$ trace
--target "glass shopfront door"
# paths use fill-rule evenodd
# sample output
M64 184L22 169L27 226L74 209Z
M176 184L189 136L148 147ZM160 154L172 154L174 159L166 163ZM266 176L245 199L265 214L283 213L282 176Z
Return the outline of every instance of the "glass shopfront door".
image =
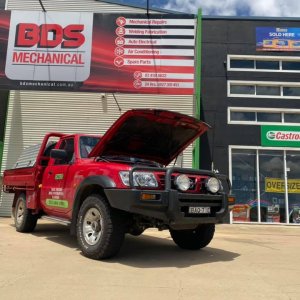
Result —
M234 222L251 222L274 223L285 223L300 224L300 151L278 150L268 149L231 149L231 176L233 193L236 197L236 204L233 210L232 216Z
M283 151L267 150L262 150L258 151L259 159L260 194L259 197L261 216L261 222L276 223L286 223L285 202L284 163L284 155Z
M287 174L288 196L288 213L289 223L300 224L300 152L294 151L286 151L286 164Z
M240 149L232 150L232 188L233 192L236 196L236 203L233 216L235 221L247 222L252 221L258 221L257 196L257 184L256 155L256 150Z

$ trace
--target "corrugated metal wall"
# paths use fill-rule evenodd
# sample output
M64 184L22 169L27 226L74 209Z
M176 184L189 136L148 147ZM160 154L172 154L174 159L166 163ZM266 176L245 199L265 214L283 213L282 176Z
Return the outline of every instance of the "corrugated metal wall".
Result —
M108 93L104 100L101 94L91 93L51 92L29 91L11 91L10 95L7 119L3 157L2 171L13 166L21 154L23 149L33 144L40 143L46 132L57 131L67 133L80 133L103 134L120 115L117 105L112 95ZM116 98L123 112L133 108L149 108L168 109L191 115L193 114L193 100L191 96L136 95L132 94L116 94ZM8 194L3 194L0 201L0 216L6 215L10 215L12 197ZM192 147L190 147L184 152L183 166L187 167L191 167L192 163Z
M53 11L91 11L101 13L117 13L121 12L126 13L142 13L146 11L143 9L130 7L123 5L113 4L100 1L92 0L43 0L42 2L46 10ZM42 10L38 0L7 0L7 10Z
M11 167L15 164L23 149L36 143L40 143L45 133L53 131L60 131L66 133L86 133L103 134L115 120L119 117L120 113L112 94L108 94L103 100L102 94L92 93L49 92L11 91L10 95L8 111L1 173L6 169ZM123 113L128 109L137 108L158 108L172 110L191 115L193 115L194 109L194 101L192 96L135 95L136 94L117 94L116 97ZM102 13L116 13L120 12L129 13L142 13L146 10L91 0L42 0L46 10L69 11L90 11ZM41 10L38 0L7 0L7 9L12 10ZM1 193L0 202L0 216L9 216L11 211L12 195ZM183 167L191 167L192 163L192 148L191 146L184 152L183 163Z

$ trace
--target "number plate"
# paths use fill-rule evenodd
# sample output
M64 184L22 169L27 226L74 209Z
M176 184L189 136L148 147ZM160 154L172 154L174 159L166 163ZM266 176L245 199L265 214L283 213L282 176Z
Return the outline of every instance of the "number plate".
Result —
M210 207L189 207L189 213L192 214L209 214L210 212Z

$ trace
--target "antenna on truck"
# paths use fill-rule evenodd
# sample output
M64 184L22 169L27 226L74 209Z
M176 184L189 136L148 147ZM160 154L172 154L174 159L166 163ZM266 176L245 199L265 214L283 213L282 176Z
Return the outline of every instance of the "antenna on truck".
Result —
M121 115L122 110L115 96L115 93L112 93L114 99L118 107L118 109Z

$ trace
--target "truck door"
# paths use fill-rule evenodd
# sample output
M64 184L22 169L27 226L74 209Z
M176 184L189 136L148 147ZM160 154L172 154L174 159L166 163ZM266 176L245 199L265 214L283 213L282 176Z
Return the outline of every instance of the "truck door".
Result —
M68 180L68 176L72 173L73 165L75 159L74 142L74 137L69 137L62 140L58 148L67 151L67 158L63 160L53 159L52 158L48 166L45 170L42 182L41 195L41 204L43 209L46 213L60 217L65 218L68 212L72 209L70 199L71 201L70 189L67 185Z

